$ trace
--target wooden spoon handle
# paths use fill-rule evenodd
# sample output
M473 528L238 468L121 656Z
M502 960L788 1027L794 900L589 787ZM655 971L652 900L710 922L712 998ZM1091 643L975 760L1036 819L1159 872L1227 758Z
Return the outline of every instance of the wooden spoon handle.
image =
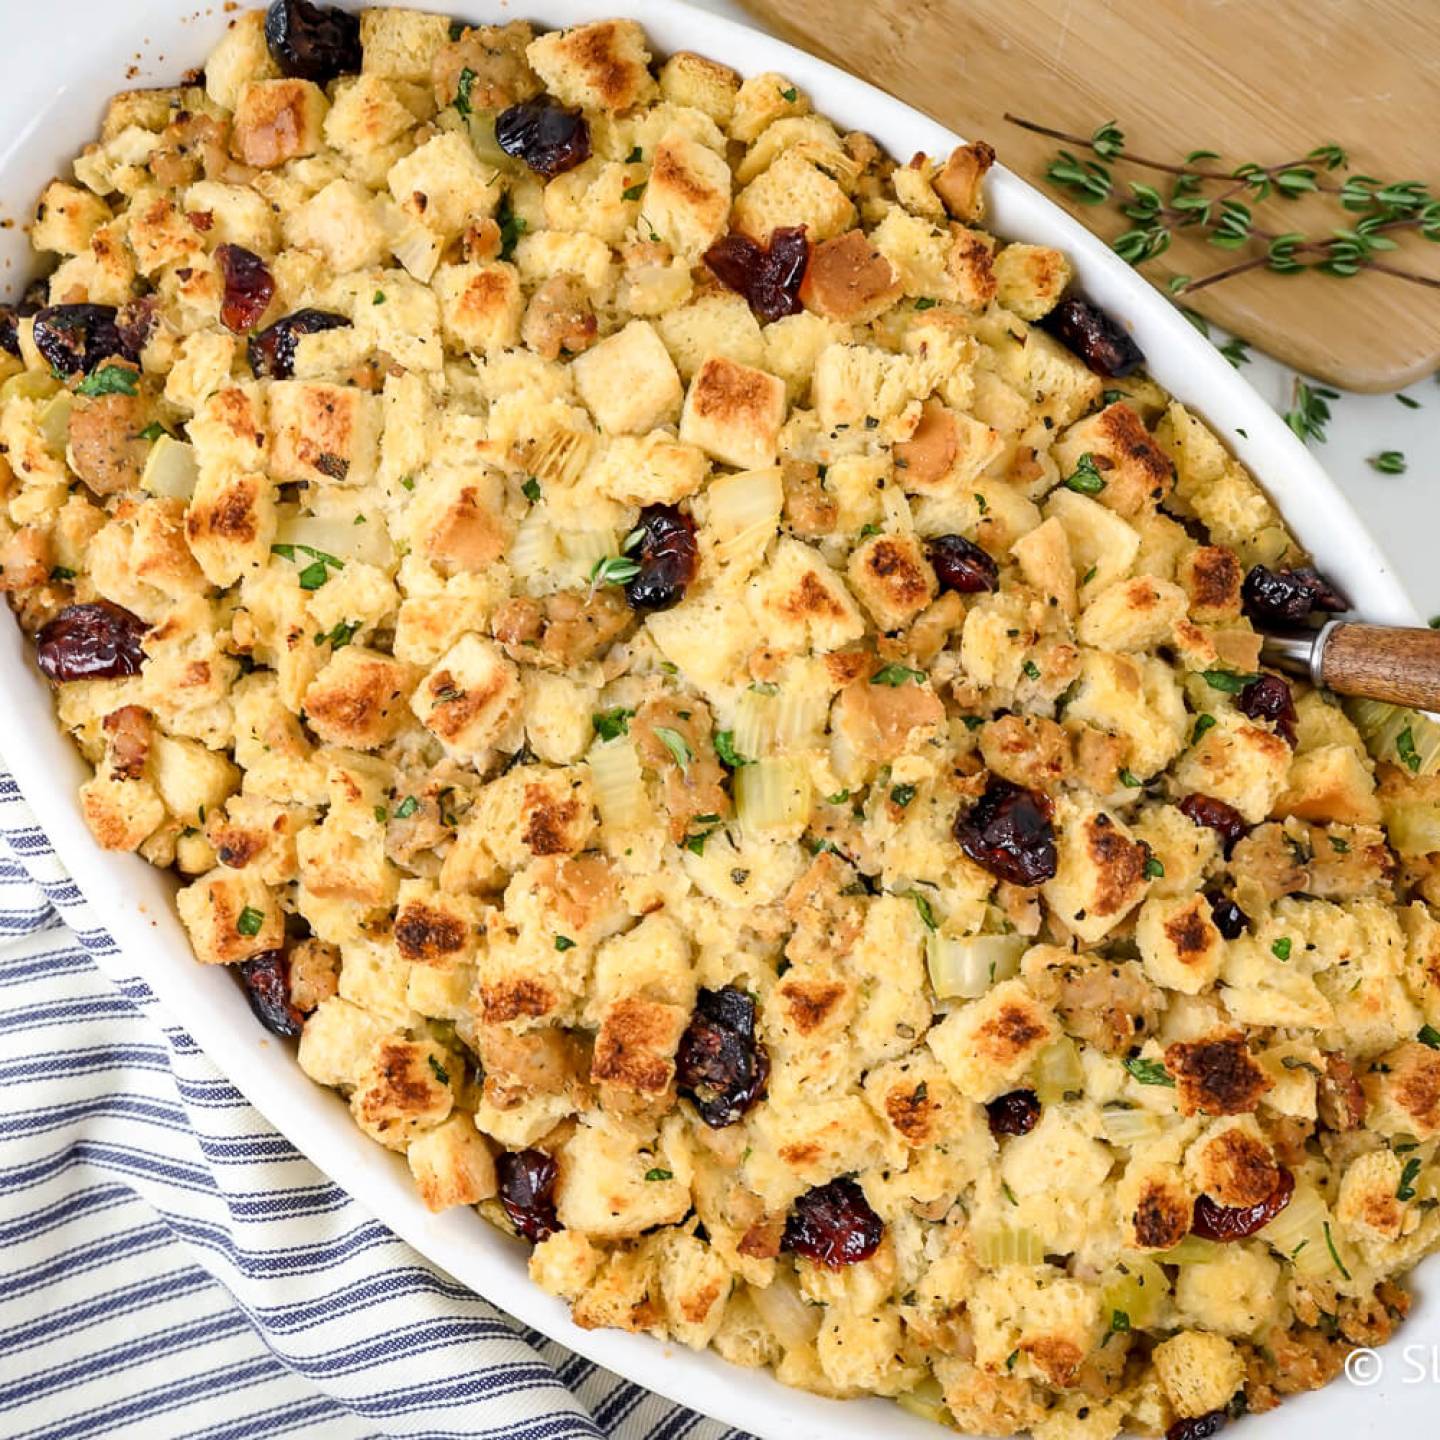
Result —
M1318 658L1319 679L1325 686L1339 693L1420 709L1440 710L1440 630L1339 623L1329 628Z

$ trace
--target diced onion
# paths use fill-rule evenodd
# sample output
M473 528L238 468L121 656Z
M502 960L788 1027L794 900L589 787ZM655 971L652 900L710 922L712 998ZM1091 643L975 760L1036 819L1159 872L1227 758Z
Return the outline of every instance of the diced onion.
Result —
M1009 1265L1038 1265L1044 1263L1045 1253L1042 1238L1033 1231L1025 1228L1002 1227L995 1229L976 1231L974 1239L976 1259L983 1267L992 1268Z
M157 439L152 447L141 476L141 487L149 494L164 498L189 500L193 495L198 476L195 454L191 445L166 435Z
M443 238L424 224L417 221L397 206L389 205L385 210L387 241L396 259L411 277L423 284L429 283L439 263L444 246Z
M1102 1112L1102 1128L1106 1138L1110 1143L1122 1146L1132 1146L1150 1141L1158 1137L1166 1128L1165 1118L1153 1111L1141 1108L1130 1109L1119 1106L1106 1106Z
M797 826L803 828L811 810L811 785L808 771L804 764L795 760L771 758L758 760L737 770L734 780L735 803L738 818L743 828L750 833L780 830Z
M1259 1236L1293 1264L1298 1273L1312 1277L1336 1273L1325 1232L1326 1223L1331 1221L1329 1208L1319 1193L1309 1184L1301 1182L1296 1185L1289 1202L1271 1221L1258 1232ZM1331 1222L1331 1235L1333 1239L1335 1227Z
M1169 1283L1163 1271L1155 1261L1145 1256L1126 1256L1121 1263L1121 1268L1111 1275L1102 1289L1101 1299L1102 1319L1108 1321L1115 1312L1121 1312L1128 1317L1130 1326L1136 1329L1147 1328L1159 1320L1164 1300L1169 1293Z
M1400 764L1409 770L1397 747L1404 732L1409 731L1409 740L1419 761L1415 775L1431 775L1440 770L1440 722L1425 713L1376 701L1355 699L1347 702L1346 710L1365 742L1374 760Z
M617 543L614 530L608 529L564 530L558 534L559 547L565 559L563 578L574 584L587 583L598 562L617 553Z
M733 728L735 749L743 758L756 760L768 753L774 747L781 708L778 695L750 688L742 693L736 705Z
M1084 1074L1077 1047L1071 1038L1064 1037L1043 1049L1037 1058L1033 1070L1035 1092L1043 1104L1053 1104L1062 1100L1066 1094L1083 1090Z
M633 744L627 736L593 745L587 755L596 801L603 823L612 830L628 829L643 823L650 809L639 760Z
M560 550L558 538L540 507L534 507L517 528L508 557L510 565L516 576L526 581L535 580L552 573L559 560Z
M38 418L38 426L49 448L58 453L63 453L67 445L70 419L75 397L67 390L60 390L43 405Z
M755 528L763 527L772 532L778 523L783 503L783 493L779 470L772 468L737 473L716 479L706 491L709 507L709 522L719 540L732 540Z
M896 1403L907 1412L932 1423L953 1427L953 1419L946 1405L940 1383L932 1376L920 1382L913 1390L896 1395Z
M1210 1263L1221 1257L1222 1249L1221 1244L1193 1235L1187 1235L1181 1242L1168 1251L1163 1252L1159 1257L1165 1263L1179 1265L1190 1265Z
M1028 944L1020 935L982 935L953 937L933 932L927 938L927 962L932 989L939 998L980 998L999 980L1011 978L1018 973L1020 958Z
M383 517L376 511L367 509L341 515L309 515L289 506L279 508L275 544L303 545L344 560L353 560L386 569L394 566L396 559L395 549ZM356 523L358 514L364 516L364 523ZM156 444L157 450L164 443L163 439Z
M787 1350L804 1346L811 1342L819 1329L823 1307L808 1305L799 1294L793 1274L778 1269L772 1282L766 1287L751 1285L748 1293L756 1311L778 1341Z

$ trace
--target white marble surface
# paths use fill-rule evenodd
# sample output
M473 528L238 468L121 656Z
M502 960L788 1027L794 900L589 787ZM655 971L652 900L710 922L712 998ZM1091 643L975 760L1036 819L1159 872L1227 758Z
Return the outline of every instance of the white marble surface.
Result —
M1341 487L1394 564L1417 607L1425 616L1440 615L1440 426L1439 374L1409 386L1404 393L1420 403L1417 410L1403 405L1394 396L1345 393L1330 403L1333 417L1324 444L1310 443L1324 466ZM1252 360L1241 373L1277 410L1286 411L1293 405L1295 373L1251 349ZM1403 475L1384 475L1372 469L1368 458L1386 450L1402 451L1408 468ZM760 28L755 19L732 0L691 0L703 8ZM1440 301L1419 290L1414 303L1433 307L1440 330ZM1226 337L1217 330L1214 337L1221 344ZM1385 283L1368 280L1333 283Z

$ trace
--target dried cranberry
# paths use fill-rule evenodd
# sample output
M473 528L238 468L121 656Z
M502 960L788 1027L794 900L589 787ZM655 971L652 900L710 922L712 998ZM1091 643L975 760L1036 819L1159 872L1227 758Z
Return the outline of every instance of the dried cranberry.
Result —
M1214 891L1207 897L1210 903L1212 920L1224 939L1234 940L1244 933L1249 923L1249 918L1232 898Z
M265 15L265 37L271 54L284 75L324 84L340 75L360 72L362 59L359 17L337 7L321 7L304 0L274 0Z
M785 1224L782 1247L831 1269L863 1261L876 1252L883 1234L884 1223L869 1205L859 1185L851 1179L840 1178L808 1191L797 1198Z
M293 376L296 347L300 337L350 325L351 321L343 315L316 309L306 308L283 317L251 337L248 343L248 357L255 376L282 379Z
M1249 831L1250 827L1241 814L1226 802L1200 793L1193 793L1184 797L1178 804L1179 810L1195 824L1216 831L1221 838L1224 851L1227 856L1236 843Z
M118 356L138 363L138 352L127 347L117 328L117 309L111 305L69 304L44 307L34 317L34 338L37 349L56 375L69 376L78 372L91 373L102 361Z
M626 598L633 609L653 611L670 608L680 601L697 568L698 551L693 520L675 506L655 503L642 509L638 528L642 533L636 557L640 566L639 573L625 584Z
M1258 564L1247 573L1242 586L1242 602L1245 613L1256 623L1285 626L1303 623L1315 610L1337 614L1350 608L1347 599L1327 580L1311 567L1273 571Z
M1060 302L1045 320L1044 325L1091 369L1107 377L1122 378L1144 363L1144 355L1130 335L1102 309L1082 299L1068 298Z
M1250 719L1265 719L1272 722L1277 732L1293 749L1297 744L1297 731L1298 717L1290 686L1279 675L1263 674L1241 691L1237 701L1238 708Z
M996 591L998 587L998 567L996 561L977 544L958 534L946 534L933 538L928 545L928 555L942 590L952 590L964 594Z
M562 1229L555 1209L554 1191L558 1173L557 1162L549 1155L535 1148L502 1153L496 1162L499 1198L506 1213L518 1232L533 1243L539 1243Z
M768 1053L755 1034L755 1002L751 994L729 985L719 990L700 990L693 1015L679 1045L676 1062L677 1089L693 1101L701 1118L709 1128L719 1129L736 1122L764 1095L770 1069Z
M37 663L43 674L53 683L131 676L140 673L145 657L140 643L149 628L143 620L116 604L103 600L64 608L40 630L37 639Z
M957 815L953 832L965 855L1002 880L1021 886L1035 886L1055 876L1057 866L1057 852L1051 818L1054 809L1046 796L1003 780L992 779L983 795L970 811Z
M1280 1166L1276 1188L1268 1198L1254 1205L1239 1208L1223 1206L1204 1193L1195 1200L1192 1222L1192 1233L1206 1240L1225 1242L1247 1238L1261 1229L1289 1205L1296 1184L1291 1172Z
M764 321L771 322L800 312L803 308L799 293L809 261L810 249L803 227L783 227L773 230L767 249L743 234L731 232L714 243L703 257L708 268L726 287L745 297L754 312Z
M298 1037L303 1029L306 1018L290 999L288 958L282 950L274 949L265 951L241 963L238 968L252 1011L266 1029L279 1036L290 1038Z
M588 123L580 112L541 100L520 102L500 112L495 121L496 141L504 152L521 160L534 172L550 178L575 168L591 156L591 143Z
M220 315L223 324L233 333L242 333L256 326L275 293L275 281L262 259L251 251L238 245L222 244L216 248L214 254L224 280L224 293Z
M1227 1411L1222 1408L1196 1417L1183 1418L1173 1423L1165 1432L1165 1440L1207 1440L1219 1432L1226 1424L1229 1418Z
M1042 1108L1038 1096L1032 1090L1016 1090L1000 1096L986 1105L990 1131L994 1137L1024 1135L1033 1130L1040 1117Z
M0 306L0 348L20 359L22 354L19 339L18 320L36 315L44 306L49 285L42 280L35 280L28 284L19 302L13 306Z

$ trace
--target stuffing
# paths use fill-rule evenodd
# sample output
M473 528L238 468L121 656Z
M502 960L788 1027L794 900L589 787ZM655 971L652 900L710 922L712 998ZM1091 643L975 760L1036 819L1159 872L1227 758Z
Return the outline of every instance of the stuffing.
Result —
M725 230L731 203L731 176L727 162L708 147L678 131L666 136L654 151L643 200L643 218L675 255L693 266Z
M682 398L681 379L658 333L649 322L637 318L575 360L573 370L578 394L606 434L645 434L678 417ZM699 443L682 432L682 441Z
M589 110L623 113L649 99L655 87L648 70L650 57L642 27L630 20L605 20L542 35L527 46L526 58L552 95L564 103Z
M232 127L232 149L242 163L263 169L272 168L315 153L320 146L329 104L322 89L309 80L284 78L253 81L243 86L237 100Z
M1067 802L1057 813L1058 862L1055 877L1045 882L1042 890L1053 911L1074 934L1087 944L1095 943L1123 920L1146 893L1151 871L1149 851L1120 820L1104 810Z
M987 996L955 1011L928 1034L927 1043L961 1094L972 1100L987 1101L1009 1090L1059 1032L1055 1019L1018 979L999 983Z
M453 752L472 754L498 743L518 717L522 696L518 671L496 645L470 633L455 643L420 682L410 700L411 708L424 726Z
M681 441L698 447L716 460L742 469L773 465L786 407L785 382L772 374L720 357L704 359L686 389L679 431Z

